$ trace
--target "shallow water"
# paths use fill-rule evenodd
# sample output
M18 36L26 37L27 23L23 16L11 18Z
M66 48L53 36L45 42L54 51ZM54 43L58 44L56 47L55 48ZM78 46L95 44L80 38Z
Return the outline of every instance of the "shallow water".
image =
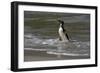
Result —
M59 41L59 39L58 38L54 39L43 39L38 37L40 36L35 36L30 34L26 34L28 35L25 35L25 41L24 39L25 49L29 50L28 49L40 51L45 51L49 54L57 54L75 56L89 56L89 50L90 46L88 41L83 41L85 42L74 40L70 40L69 42L63 41Z
M26 12L25 14L26 16L24 20L25 25L24 30L24 48L28 50L43 51L44 51L48 54L61 55L80 56L86 56L90 57L90 35L89 37L90 33L90 26L89 19L90 19L88 14L67 14L69 13L65 14L56 14L57 17L56 19L54 14L51 13L47 14L41 12L39 13L35 13L31 14L33 13L30 14L30 12ZM56 20L57 18L59 19L63 19L65 23L65 25L64 26L67 31L67 32L69 36L70 40L69 42L63 41L59 41L59 37L58 32L59 25L57 21ZM34 16L32 17L33 16L28 16L28 15L32 15ZM33 14L37 14L37 16L36 16ZM41 16L46 15L43 17Z

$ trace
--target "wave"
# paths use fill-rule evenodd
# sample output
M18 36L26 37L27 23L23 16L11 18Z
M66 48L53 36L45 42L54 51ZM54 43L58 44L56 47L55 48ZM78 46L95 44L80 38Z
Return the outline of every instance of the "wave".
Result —
M24 37L24 44L25 50L41 51L46 51L47 54L54 54L58 55L56 54L63 55L78 56L89 56L90 52L90 48L89 50L90 46L90 42L88 41L83 42L83 41L72 40L68 42L64 41L59 41L59 39L58 38L50 39L45 39L38 37L40 36L35 36L32 34L25 34Z
M28 48L24 48L24 50L26 50L30 51L28 50L33 51L44 51L48 54L59 55L72 56L89 56L89 54L81 54L71 53L64 51L62 52L58 50L54 51L50 51L49 49L49 51L46 49L38 49Z
M67 56L65 55L70 56L88 56L88 54L77 54L71 53L67 53L55 52L46 52L49 54L62 55L63 55Z

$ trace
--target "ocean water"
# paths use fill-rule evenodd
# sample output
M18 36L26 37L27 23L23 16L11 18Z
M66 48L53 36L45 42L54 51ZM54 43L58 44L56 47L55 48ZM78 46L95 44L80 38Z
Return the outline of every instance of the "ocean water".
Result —
M56 55L73 56L85 56L90 58L90 15L88 14L78 14L64 13L66 14L60 13L49 13L37 12L33 13L35 12L26 11L24 14L25 15L24 20L24 46L25 50L41 51L45 51L48 54ZM69 36L70 41L68 42L64 41L60 41L59 38L58 30L59 26L59 22L58 24L57 19L60 19L64 21L65 22L64 26Z

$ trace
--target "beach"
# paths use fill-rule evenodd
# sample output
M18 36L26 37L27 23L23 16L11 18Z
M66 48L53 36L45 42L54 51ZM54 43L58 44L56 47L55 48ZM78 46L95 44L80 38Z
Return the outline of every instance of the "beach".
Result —
M41 61L58 60L65 60L86 59L90 59L90 41L90 14L74 13L70 13L52 12L47 12L29 11L24 11L24 61ZM59 19L63 21L64 21L64 28L66 31L69 37L69 40L71 41L67 42L68 43L59 40L59 35L58 31L59 27L59 22L57 20Z
M46 51L42 51L30 50L24 50L24 60L25 62L38 61L44 61L57 60L67 60L80 59L89 59L89 56L71 56L67 55L69 56L65 55L59 55L51 54L47 54Z

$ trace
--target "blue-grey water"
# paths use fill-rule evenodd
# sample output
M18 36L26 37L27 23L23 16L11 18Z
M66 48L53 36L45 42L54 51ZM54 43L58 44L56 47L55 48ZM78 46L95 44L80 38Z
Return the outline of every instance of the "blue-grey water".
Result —
M85 56L90 57L90 15L88 14L83 14L67 13L58 13L42 12L37 12L25 11L24 14L24 48L27 50L41 51L45 51L48 54L60 55L69 56L67 55L72 56ZM65 28L69 36L70 40L69 42L60 41L59 38L58 30L59 26L59 22L58 24L57 19L59 19L63 20L65 24L64 23L64 28Z

